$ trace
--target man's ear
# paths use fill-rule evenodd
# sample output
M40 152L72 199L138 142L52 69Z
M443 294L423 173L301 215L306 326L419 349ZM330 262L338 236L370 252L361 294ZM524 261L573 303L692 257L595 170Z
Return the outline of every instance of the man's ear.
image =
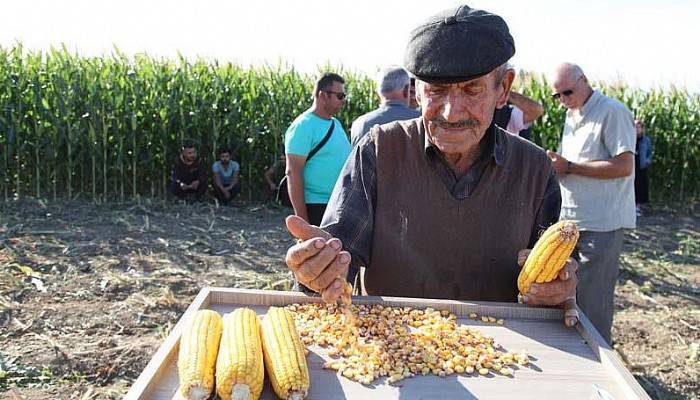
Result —
M509 68L505 73L499 85L499 89L502 91L496 104L496 108L502 108L507 103L511 89L515 76L514 70Z
M421 94L423 89L423 84L418 82L418 80L416 80L415 93L416 101L421 108L422 109L423 107L421 103L422 102L422 98Z

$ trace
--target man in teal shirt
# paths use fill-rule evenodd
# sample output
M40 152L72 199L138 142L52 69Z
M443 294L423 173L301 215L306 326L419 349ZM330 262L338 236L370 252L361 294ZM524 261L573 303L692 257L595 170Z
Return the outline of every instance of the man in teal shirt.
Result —
M340 121L334 117L342 108L345 102L344 81L342 77L334 73L325 73L316 83L314 90L314 101L312 107L297 117L287 130L285 136L286 170L289 196L296 215L313 225L319 226L334 186L351 148L350 143Z

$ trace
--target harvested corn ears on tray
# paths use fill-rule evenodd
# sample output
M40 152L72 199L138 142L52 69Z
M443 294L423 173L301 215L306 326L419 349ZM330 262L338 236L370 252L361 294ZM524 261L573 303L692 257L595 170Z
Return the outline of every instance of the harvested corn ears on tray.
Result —
M282 307L294 321L302 354L308 365L308 388L302 384L302 396L311 399L402 399L501 398L538 399L551 397L553 392L566 399L590 399L596 393L604 392L617 399L649 398L609 347L602 340L585 316L575 328L566 328L562 322L562 310L524 306L512 303L466 302L442 300L383 297L355 297L351 304L331 305L321 304L321 299L291 292L214 288L204 288L194 300L126 395L127 399L171 400L181 399L180 386L177 363L181 338L200 310L213 310L224 316L243 308L250 308L262 322L272 307ZM278 398L266 369L260 399ZM251 394L257 394L258 373L248 384ZM217 390L232 394L236 390L220 384L217 376ZM232 353L228 360L241 359ZM242 378L238 373L234 388Z

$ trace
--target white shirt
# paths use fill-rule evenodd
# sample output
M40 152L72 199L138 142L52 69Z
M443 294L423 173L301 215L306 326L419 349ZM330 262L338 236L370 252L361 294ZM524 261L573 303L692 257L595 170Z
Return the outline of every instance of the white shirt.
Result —
M512 108L510 118L506 128L507 131L513 134L518 135L520 131L529 127L529 124L524 123L524 114L522 110L517 107L518 106L513 105Z
M632 113L620 102L595 91L580 110L571 110L567 112L563 135L559 151L564 158L573 162L584 162L598 160L609 160L622 153L635 151L636 137ZM577 222L581 230L604 232L625 228L634 229L636 224L636 218L634 196L634 175L612 179L600 179L571 174L559 176L562 198L561 219L569 219Z

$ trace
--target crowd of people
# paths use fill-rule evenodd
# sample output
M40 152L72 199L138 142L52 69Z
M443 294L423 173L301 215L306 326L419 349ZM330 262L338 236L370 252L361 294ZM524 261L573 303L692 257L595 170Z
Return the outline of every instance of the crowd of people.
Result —
M327 72L316 83L313 106L294 121L285 134L287 184L294 215L287 218L287 229L299 241L287 251L286 262L295 275L298 290L319 294L327 301L336 301L348 280L358 294L518 302L564 307L566 325L574 325L580 307L607 342L611 342L614 292L624 231L635 228L640 203L648 202L648 168L651 162L651 143L640 123L625 105L593 88L580 66L570 63L559 64L550 78L552 96L568 110L557 152L543 149L529 141L531 124L546 111L539 103L510 89L516 73L508 64L516 49L505 20L494 14L461 5L435 15L410 33L403 66L381 69L376 84L381 106L352 122L350 142L336 117L346 98L343 77ZM519 296L515 282L525 255L544 229L561 219L575 220L582 232L573 256L554 282L534 284L527 294Z
M198 156L194 143L190 140L184 140L180 153L173 164L169 192L177 198L189 202L201 201L207 191L208 169L202 165L202 161ZM213 177L212 182L212 193L220 204L229 204L240 193L241 189L239 176L240 172L240 165L232 159L232 150L227 147L220 147L217 151L217 159L211 167Z
M515 52L515 44L505 21L499 15L461 5L434 15L410 33L403 65L382 68L375 81L380 107L354 119L349 137L337 116L347 101L343 76L325 72L314 85L312 106L293 120L285 134L284 153L264 174L270 193L294 211L285 224L298 242L287 251L286 262L295 275L297 290L319 294L327 301L336 301L348 280L359 294L496 301L520 301L526 304L559 306L565 309L566 325L575 325L580 307L605 339L611 341L615 285L625 230L633 229L648 198L648 169L652 159L652 144L641 123L625 105L595 89L577 64L561 63L549 78L553 97L568 110L557 151L545 150L530 141L532 124L546 112L540 103L510 89L516 74L508 63ZM561 219L574 220L580 228L580 237L573 256L554 282L533 284L528 293L518 295L516 279L525 256L544 229ZM198 200L206 193L208 169L201 165L192 142L185 142L173 168L171 193L180 198ZM213 167L212 194L226 205L240 193L239 164L233 160L230 148L219 148Z

